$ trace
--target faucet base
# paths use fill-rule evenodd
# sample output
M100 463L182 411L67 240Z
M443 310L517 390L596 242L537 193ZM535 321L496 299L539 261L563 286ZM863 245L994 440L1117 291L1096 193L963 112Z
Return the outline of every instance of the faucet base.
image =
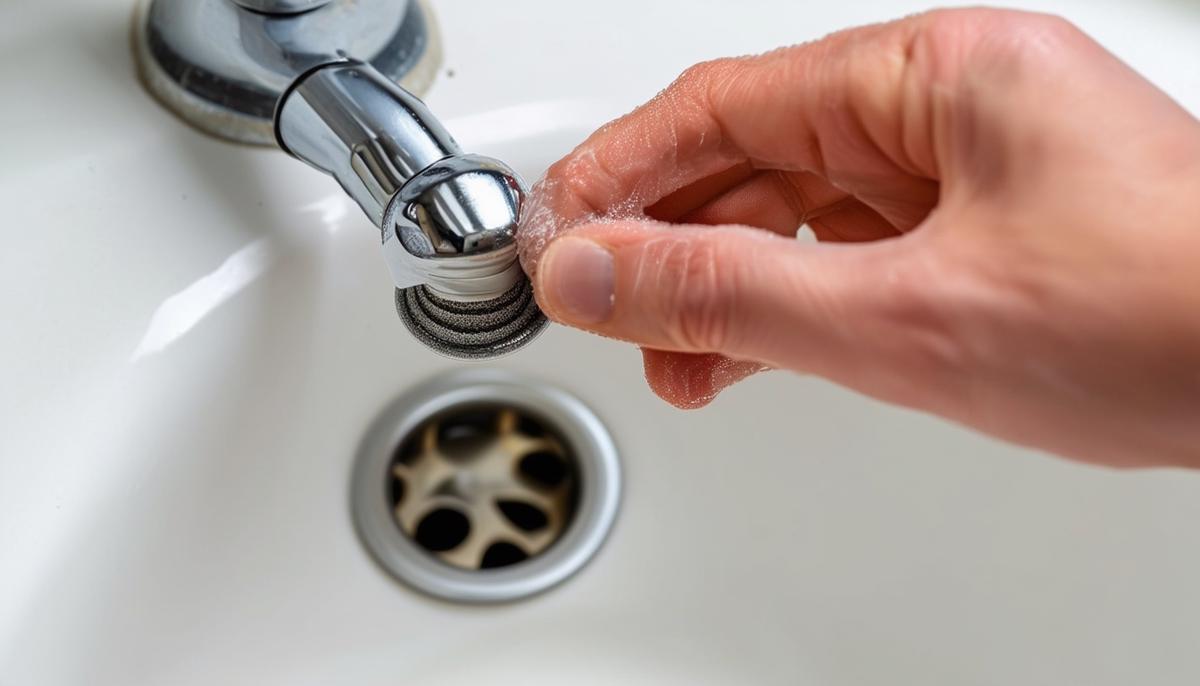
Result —
M154 97L185 121L208 133L237 142L265 145L276 144L273 119L279 101L296 78L319 65L352 57L365 61L418 96L429 88L441 63L440 43L433 17L425 0L331 0L304 12L273 13L251 10L229 0L139 0L134 20L133 47L141 79Z

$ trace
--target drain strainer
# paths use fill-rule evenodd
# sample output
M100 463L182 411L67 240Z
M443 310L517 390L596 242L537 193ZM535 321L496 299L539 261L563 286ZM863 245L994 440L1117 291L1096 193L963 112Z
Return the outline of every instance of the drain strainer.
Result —
M614 443L596 416L576 398L554 388L501 372L472 370L437 378L395 400L375 421L361 446L353 477L352 508L359 535L378 562L394 576L420 590L445 599L474 602L504 601L530 595L564 580L585 564L599 547L612 524L619 499L619 469Z

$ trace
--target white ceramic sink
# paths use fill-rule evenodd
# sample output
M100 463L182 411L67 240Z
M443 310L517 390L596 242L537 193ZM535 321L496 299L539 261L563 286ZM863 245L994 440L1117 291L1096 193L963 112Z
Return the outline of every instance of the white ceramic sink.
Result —
M429 600L383 575L355 538L346 500L351 462L365 427L387 401L418 381L458 365L424 350L398 323L375 231L332 181L275 151L230 145L194 132L148 98L136 81L128 44L129 0L10 0L0 5L0 427L0 682L3 686L525 684L1200 684L1200 475L1178 472L1116 473L1070 464L987 440L933 419L879 405L815 380L779 373L753 378L699 412L674 411L645 390L635 349L559 327L495 366L537 376L578 394L604 418L621 448L627 489L616 527L602 551L579 575L543 596L499 607L467 607ZM691 62L812 39L837 28L911 13L927 3L661 0L442 0L434 3L447 58L427 101L467 150L505 159L530 180L599 124L648 98ZM1131 2L1038 2L1074 20L1195 112L1200 110L1200 6L1185 1Z

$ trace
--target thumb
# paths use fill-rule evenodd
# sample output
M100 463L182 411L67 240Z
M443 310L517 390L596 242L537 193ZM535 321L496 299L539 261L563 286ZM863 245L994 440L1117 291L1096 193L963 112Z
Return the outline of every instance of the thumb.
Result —
M812 245L749 227L672 225L646 221L621 221L581 225L552 241L540 259L535 278L537 300L549 317L566 324L657 349L684 352L718 352L727 356L816 373L851 382L846 376L884 333L886 314L872 294L880 282L869 273L888 263L895 241L863 245Z

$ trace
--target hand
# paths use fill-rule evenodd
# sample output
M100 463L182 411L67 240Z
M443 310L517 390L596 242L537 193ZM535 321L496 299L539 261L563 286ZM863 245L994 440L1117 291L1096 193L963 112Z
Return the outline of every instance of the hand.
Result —
M1061 18L1017 12L973 9L936 12L834 34L824 40L750 57L696 65L649 103L598 131L550 170L533 192L517 240L541 307L555 320L643 345L647 380L659 395L682 408L703 405L729 385L767 366L817 374L880 399L942 415L997 436L1099 464L1200 466L1200 122ZM810 227L823 244L805 244L793 238L801 224Z

